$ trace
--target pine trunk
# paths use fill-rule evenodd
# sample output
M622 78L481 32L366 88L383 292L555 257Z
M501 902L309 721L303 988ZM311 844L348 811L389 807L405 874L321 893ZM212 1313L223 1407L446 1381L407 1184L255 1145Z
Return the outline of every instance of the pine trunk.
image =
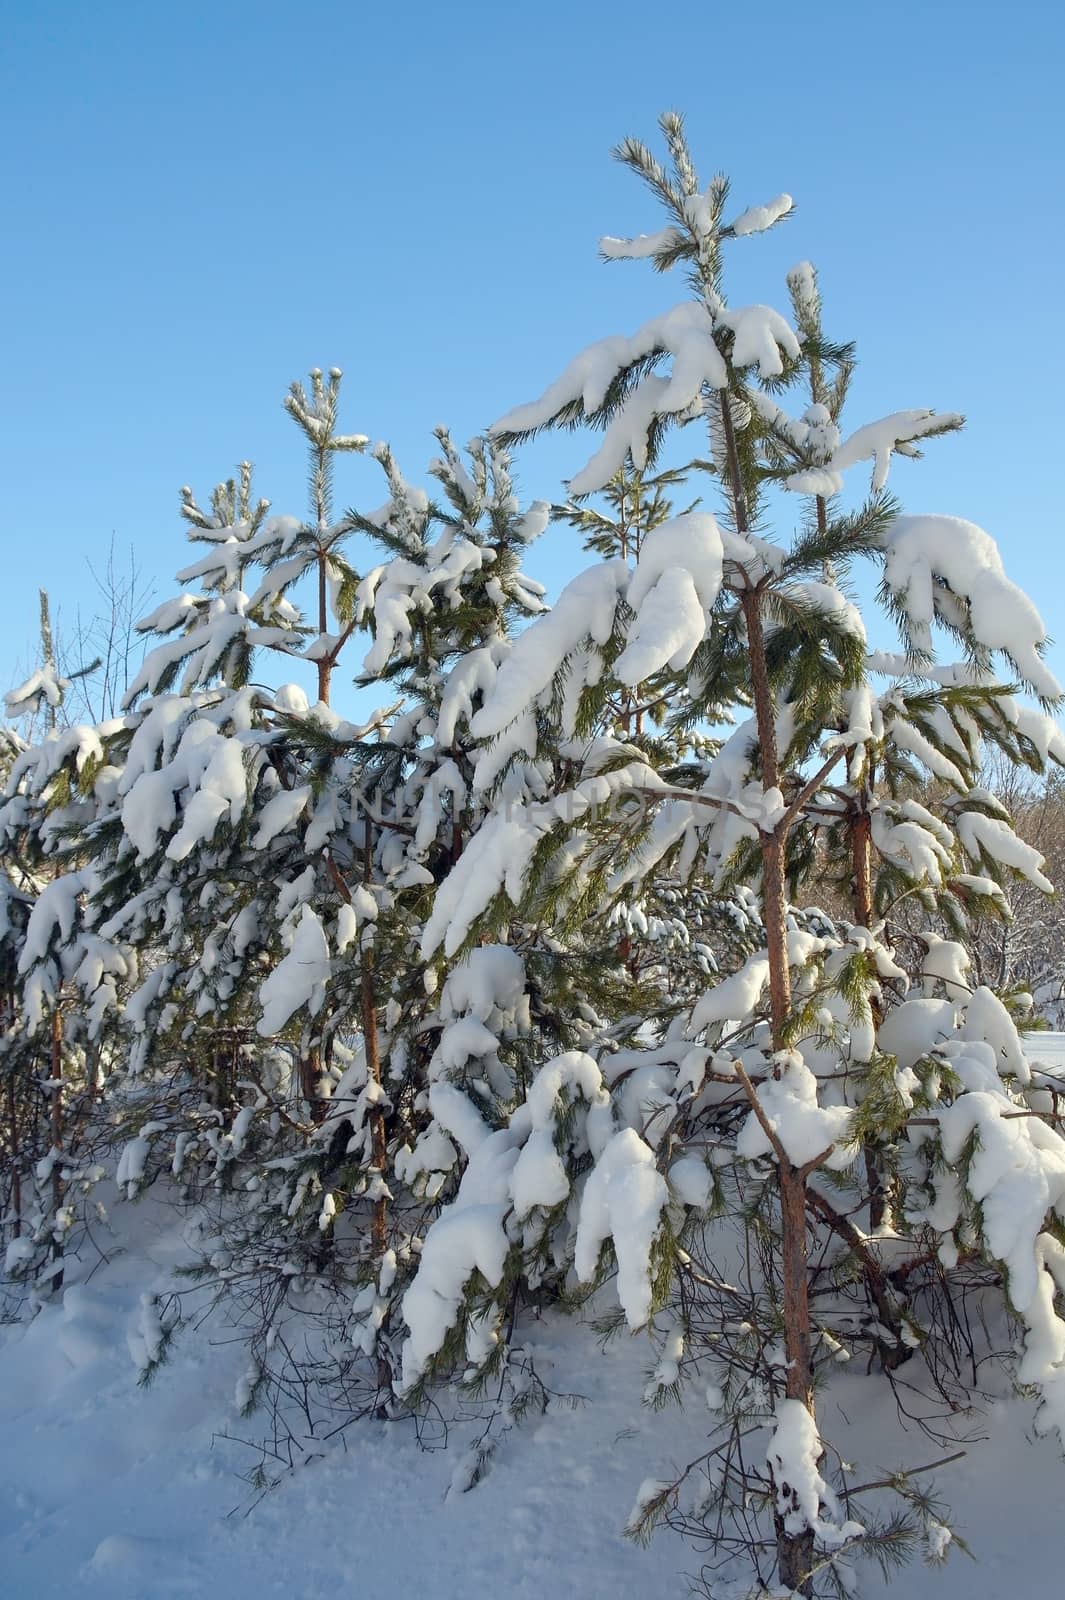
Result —
M870 931L875 915L873 901L872 866L872 820L870 814L863 810L854 815L850 823L853 881L853 903L856 923Z
M301 1095L308 1107L312 1122L316 1124L323 1122L326 1104L319 1092L319 1083L322 1071L320 1046L310 1046L301 1056L299 1063L299 1071Z
M779 1177L781 1198L783 1300L786 1356L785 1391L787 1398L800 1401L813 1416L814 1411L806 1238L806 1177L794 1166L781 1164ZM810 1577L814 1563L814 1536L812 1528L791 1534L778 1514L776 1521L778 1575L784 1587L806 1597L813 1592Z
M778 1161L781 1212L782 1292L786 1356L785 1394L814 1413L806 1229L806 1174L781 1156ZM761 835L763 909L770 974L770 1005L773 1047L784 1049L791 1002L787 944L785 878L785 833L778 829ZM752 688L761 755L763 785L767 789L779 786L779 767L773 697L768 675L759 593L752 589L745 592L741 602L747 628ZM778 1574L782 1584L801 1595L810 1595L814 1550L813 1530L791 1533L780 1516L776 1520Z
M380 1103L381 1075L377 1023L373 955L369 948L363 951L361 986L363 1031L368 1080L374 1084L378 1097L370 1114L372 1167L383 1184L387 1162L387 1143L384 1111ZM387 1248L387 1203L383 1196L375 1200L371 1230L371 1242L374 1259L379 1262Z
M63 1254L62 1240L55 1232L59 1212L63 1206L64 1192L62 1172L62 1154L64 1134L62 1084L62 1024L58 1001L52 1013L50 1074L50 1116L53 1162L51 1176L53 1211L53 1236L52 1251L53 1259L61 1259ZM52 1279L54 1291L62 1288L63 1274L60 1269Z
M13 1072L7 1082L7 1109L9 1145L11 1157L11 1210L13 1222L13 1237L19 1237L21 1233L22 1207L21 1192L21 1172L20 1168L21 1156L17 1101L15 1090L15 1080Z
M852 816L849 824L851 845L854 917L858 925L871 931L875 915L873 888L872 821L869 811L861 810ZM875 1229L883 1225L887 1210L882 1159L874 1141L864 1142L863 1153L869 1196L870 1226ZM877 1024L883 1019L876 1015Z
M368 1082L374 1085L375 1097L370 1117L372 1167L383 1185L387 1163L387 1140L384 1110L382 1104L382 1078L378 1035L374 951L364 934L361 975L361 1017ZM387 1205L384 1196L375 1199L371 1229L371 1243L374 1260L379 1264L387 1246ZM372 878L373 833L367 818L363 850L363 883L368 886Z
M362 1017L368 1078L381 1091L381 1070L377 1026L373 955L371 948L363 951L362 980ZM384 1110L378 1100L370 1114L372 1166L380 1183L384 1184L387 1159L387 1138ZM382 1193L374 1200L371 1224L371 1248L375 1266L378 1271L387 1248L387 1199ZM393 1392L393 1376L390 1362L380 1348L377 1358L378 1401L375 1413L380 1420L387 1420Z
M318 661L317 666L317 676L318 680L317 687L318 701L325 705L329 705L331 690L331 677L333 662L329 657Z
M318 586L319 640L323 639L328 629L327 583L326 560L324 554L318 557L317 568ZM316 664L317 670L317 691L319 703L330 705L331 677L334 662L331 654L319 658Z

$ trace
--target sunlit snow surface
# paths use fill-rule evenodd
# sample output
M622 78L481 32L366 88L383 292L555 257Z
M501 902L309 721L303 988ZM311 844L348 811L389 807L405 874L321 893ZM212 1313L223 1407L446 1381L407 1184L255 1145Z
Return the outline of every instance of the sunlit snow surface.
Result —
M466 1494L447 1491L475 1429L469 1422L454 1424L448 1450L421 1450L410 1424L355 1424L257 1504L240 1476L257 1458L223 1435L256 1438L266 1422L238 1418L233 1395L245 1362L239 1346L220 1342L218 1325L184 1336L149 1390L138 1391L133 1355L144 1288L159 1285L187 1250L162 1211L150 1201L116 1209L129 1247L27 1327L0 1328L0 1592L5 1600L107 1596L112 1600L225 1595L230 1600L325 1600L341 1593L376 1600L420 1593L447 1600L481 1596L605 1600L683 1597L702 1560L698 1553L665 1530L644 1551L622 1538L621 1528L645 1478L664 1479L703 1449L710 1418L695 1388L684 1410L651 1411L640 1400L653 1361L643 1339L623 1336L601 1351L587 1326L554 1317L529 1324L527 1343L547 1387L586 1399L577 1410L560 1401L506 1435L483 1481ZM989 1439L936 1478L979 1562L955 1555L940 1574L915 1566L902 1581L910 1600L985 1600L1057 1592L1065 1545L1048 1511L1065 1486L1065 1467L1051 1441L1028 1442L1031 1407L1003 1399L976 1426ZM822 1431L845 1451L859 1481L879 1476L883 1466L920 1464L942 1454L916 1431L899 1431L890 1400L878 1382L846 1371L835 1380L821 1410ZM870 1571L864 1593L885 1592Z

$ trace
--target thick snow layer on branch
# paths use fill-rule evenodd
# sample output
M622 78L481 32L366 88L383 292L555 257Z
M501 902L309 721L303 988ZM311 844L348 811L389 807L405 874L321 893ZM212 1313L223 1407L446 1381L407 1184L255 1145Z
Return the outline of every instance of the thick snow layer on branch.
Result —
M765 789L753 769L758 750L758 736L754 717L742 722L724 743L710 762L700 793L724 803L719 811L700 806L696 814L705 832L707 859L719 865L726 862L741 840L757 838L759 830L771 830L778 824L786 808L779 787ZM778 747L786 748L795 731L790 709L785 707L777 726Z
M582 1194L574 1260L576 1272L582 1281L591 1281L597 1273L602 1244L612 1238L618 1267L617 1293L630 1328L644 1327L651 1315L652 1295L651 1251L661 1225L661 1214L669 1199L666 1183L656 1167L653 1151L630 1127L614 1134L587 1180Z
M827 465L831 472L839 474L860 461L872 459L874 464L871 486L873 493L879 493L887 482L891 453L901 446L903 454L914 454L913 450L905 448L910 442L933 433L961 426L963 418L955 413L937 413L928 409L903 411L864 425L848 436L834 453Z
M596 644L605 644L613 631L618 600L626 591L630 576L626 563L618 559L588 568L564 587L554 608L536 620L519 636L470 726L475 738L490 738L522 714L551 683L569 655L589 636Z
M1062 689L1039 655L1048 638L1041 617L1029 597L1006 577L995 540L977 525L960 518L937 515L916 515L896 517L883 536L885 580L905 612L911 642L917 649L930 650L932 623L945 598L942 585L968 605L969 621L975 641L988 651L1002 652L1027 684L1044 699L1057 699Z
M899 1069L908 1070L955 1034L957 1023L955 1003L950 999L913 998L905 1001L889 1010L879 1030L879 1044L884 1053L897 1057Z
M670 567L662 574L646 599L630 633L628 645L616 663L615 672L621 682L634 685L668 665L674 671L687 665L705 636L706 620L690 573L679 567Z
M515 806L509 816L499 813L490 816L471 839L459 862L438 889L420 941L422 958L427 961L442 944L448 957L461 947L478 917L485 911L501 888L505 890L515 904L520 899L531 858L545 827L535 823L526 807Z
M607 773L596 773L549 801L530 805L510 805L486 818L439 889L422 935L422 960L428 960L442 944L446 955L454 955L498 893L504 891L515 906L520 902L537 842L560 822L571 822L598 806L607 805L616 795L662 787L662 781L646 762L630 762Z
M687 1156L674 1161L669 1168L668 1181L671 1191L684 1205L700 1210L704 1209L709 1205L712 1192L711 1172L704 1161L695 1157Z
M468 1013L486 1025L515 1026L525 998L525 974L522 959L513 949L500 945L476 947L450 974L441 993L440 1010L442 1016L453 1019Z
M966 1003L964 1023L959 1035L965 1040L986 1042L994 1050L997 1069L1003 1077L1012 1076L1018 1084L1027 1085L1031 1080L1031 1070L1014 1023L1002 1001L987 986L979 986Z
M490 1134L470 1100L453 1084L435 1083L430 1092L431 1107L439 1127L430 1136L439 1146L441 1129L466 1148L470 1159L455 1199L428 1231L416 1277L404 1300L404 1314L411 1333L404 1350L403 1381L406 1388L419 1379L460 1315L467 1278L477 1268L493 1288L499 1283L509 1243L506 1219L522 1219L536 1208L550 1209L570 1194L570 1178L554 1138L565 1097L584 1101L584 1117L576 1116L569 1136L577 1151L600 1155L614 1132L610 1099L595 1061L580 1052L568 1052L545 1064L532 1083L527 1101L516 1109L507 1128ZM449 1141L434 1155L425 1136L414 1153L402 1153L402 1166L408 1179L423 1170L447 1170L455 1157ZM467 1331L467 1357L483 1361L495 1340L492 1316L471 1321Z
M123 1009L123 1015L126 1022L135 1032L143 1033L146 1028L149 1010L169 988L177 970L177 962L169 961L154 968L140 985L129 997Z
M1041 870L1046 863L1040 852L1020 839L1008 823L975 811L966 811L956 815L956 832L965 852L976 863L987 857L1003 866L1012 868L1045 893L1054 893L1053 885Z
M773 1075L766 1078L755 1090L764 1115L791 1163L798 1167L828 1152L823 1163L826 1167L838 1170L852 1164L858 1148L848 1142L848 1128L852 1115L846 1106L819 1106L817 1079L802 1059L796 1052L779 1052L773 1059ZM737 1140L737 1153L746 1158L763 1157L773 1152L770 1139L752 1110Z
M998 1085L994 1053L986 1043L959 1043L952 1048L951 1065L970 1089L937 1111L942 1151L947 1166L962 1169L966 1151L971 1152L964 1170L964 1188L977 1207L986 1251L1007 1268L1009 1300L1027 1326L1024 1354L1018 1368L1019 1381L1039 1386L1043 1403L1035 1421L1038 1432L1056 1428L1065 1444L1065 1323L1055 1310L1055 1292L1065 1290L1065 1251L1052 1233L1043 1231L1049 1214L1065 1222L1065 1139L1038 1118L1011 1117L1013 1102ZM923 1219L944 1232L956 1226L961 1217L962 1183L936 1185L943 1190Z
M515 536L524 543L532 543L546 530L551 518L552 502L537 500L532 502L520 520L515 530ZM542 586L523 574L520 582L529 592L529 600L534 600L537 594L542 595L544 591Z
M403 1315L410 1331L403 1352L403 1387L407 1389L417 1382L442 1346L459 1313L466 1281L477 1270L492 1288L501 1280L509 1243L502 1224L505 1202L461 1205L457 1202L443 1211L426 1236L417 1275L403 1298Z
M469 1158L489 1135L490 1130L468 1096L453 1084L440 1081L431 1085L429 1092L430 1109L438 1125L454 1139Z
M1044 765L1052 759L1065 766L1065 732L1057 722L1030 707L1022 705L1011 697L1005 697L999 701L1000 708L1021 734L1032 742Z
M11 764L1 794L10 799L29 789L39 795L53 776L73 757L76 772L83 772L87 763L93 760L101 765L93 784L97 798L103 798L104 789L113 786L118 776L118 768L103 765L104 749L102 739L121 728L122 722L101 725L97 728L81 725L49 731L39 743L29 745L22 749Z
M740 969L705 993L694 1008L686 1031L687 1037L694 1038L706 1028L726 1022L743 1022L754 1017L769 979L769 959L764 950L750 956Z
M600 251L607 259L631 259L636 260L652 258L682 242L684 235L676 227L668 227L651 234L642 234L632 238L602 237L599 242Z
M430 1227L421 1254L417 1273L403 1300L403 1315L410 1333L403 1350L402 1388L408 1389L421 1378L458 1317L467 1280L476 1269L492 1288L501 1282L509 1241L502 1221L511 1202L510 1176L519 1153L522 1130L509 1127L484 1137L472 1154L457 1195Z
M475 1017L463 1016L451 1022L444 1028L430 1062L429 1075L434 1078L442 1074L460 1072L470 1060L481 1061L492 1057L496 1054L498 1043L496 1035Z
M798 603L804 610L830 618L837 629L852 635L864 643L867 637L864 622L858 608L833 584L816 580L791 581L781 591L785 597Z
M452 955L461 947L477 920L502 890L515 905L520 902L531 861L539 840L560 822L571 822L595 807L608 804L615 795L662 787L656 772L640 760L608 772L592 775L548 802L529 804L511 804L489 816L473 836L465 851L437 892L422 935L421 954L427 961L443 943L445 954Z
M414 848L420 854L425 854L436 838L440 827L447 816L455 817L460 814L467 797L466 784L458 765L449 758L440 762L427 776L415 812L415 827ZM445 806L445 796L450 797L450 806Z
M30 913L23 944L18 961L18 971L24 975L48 955L55 937L64 945L73 935L77 916L78 898L87 885L86 874L79 872L62 874L43 886Z
M560 822L570 823L621 794L663 788L662 781L651 767L639 759L607 772L595 773L553 799L536 804L512 803L486 818L436 894L432 911L423 930L420 953L427 961L443 943L446 956L456 953L480 916L502 890L515 905L520 903L532 858L539 841Z
M198 778L198 786L185 805L180 828L170 841L166 850L167 857L176 861L184 860L198 843L211 838L220 820L225 816L233 825L239 820L247 800L247 786L241 745L237 740L214 734L210 747L210 755ZM124 804L123 813L133 801L132 793Z
M245 543L244 547L248 555L275 561L286 556L305 527L301 520L289 514L276 514L266 519L258 533Z
M169 858L183 861L199 841L210 838L224 814L233 825L240 819L247 801L247 783L240 740L222 735L208 719L199 716L186 725L172 758L156 770L141 770L130 786L128 772L124 781L126 791L121 812L124 830L141 856L151 855L157 847L160 833L169 828L177 817L177 794L189 791L182 812L182 826L166 848ZM163 738L171 731L172 719L181 715L182 702L169 701L159 710L166 712L161 731ZM149 756L155 736L137 755Z
M217 671L230 648L240 639L248 647L286 647L292 644L293 636L288 629L259 627L248 614L248 596L235 590L211 599L200 611L201 621L194 627L150 651L123 699L123 707L128 708L144 693L154 694L163 680L170 677L180 663L186 661L181 687L184 694L209 680Z
M795 1399L782 1399L776 1403L774 1432L767 1451L767 1460L771 1471L778 1510L787 1532L794 1534L817 1526L820 1518L821 1497L826 1487L817 1468L823 1450L814 1419L802 1402Z
M668 376L647 371L617 405L608 423L602 445L585 468L570 480L570 493L579 497L603 488L630 456L638 468L646 464L650 431L657 417L692 415L706 387L723 391L728 384L728 369L715 335L728 328L733 334L732 359L737 368L755 365L764 379L781 375L785 358L795 361L801 352L798 339L784 317L770 307L758 305L718 311L716 319L701 301L687 301L648 321L632 337L616 336L600 341L578 356L537 401L517 407L493 425L492 434L531 433L580 408L586 417L600 412L617 377L635 364L657 355L673 357ZM615 253L626 252L627 241L608 241Z
M320 920L311 907L304 904L287 954L265 980L260 989L260 1001L264 1009L256 1027L260 1036L268 1037L279 1032L298 1009L305 1005L312 1016L321 1008L330 974L329 948Z
M791 196L786 193L782 193L766 204L748 208L737 217L731 225L733 234L740 237L767 230L791 212L794 203Z
M116 1171L115 1182L119 1189L125 1188L128 1199L134 1199L143 1180L147 1161L151 1151L151 1137L165 1128L166 1124L157 1122L149 1122L142 1127L138 1136L127 1141L123 1147Z
M568 1090L580 1096L591 1105L603 1105L604 1086L601 1070L593 1058L583 1051L568 1051L554 1058L541 1068L529 1089L526 1101L534 1127L547 1127L553 1120L563 1092ZM597 1157L605 1144L601 1143L592 1151Z
M437 723L436 742L439 748L450 748L454 743L460 720L468 724L474 714L474 699L476 695L485 696L491 691L496 679L499 659L510 646L501 649L496 645L471 650L459 659L447 676L441 696Z
M570 481L571 494L582 496L604 487L631 452L637 467L646 464L648 433L656 417L686 414L698 402L705 385L719 390L728 386L727 366L714 338L714 321L703 303L689 300L650 320L631 337L616 336L603 340L580 354L537 401L516 408L492 426L492 433L527 433L548 425L558 416L580 407L586 416L600 411L617 376L634 365L658 354L673 357L668 377L648 372L622 401L608 426L603 445L586 468ZM745 345L757 343L763 358L770 360L764 334L756 333L753 319L746 319Z
M915 756L933 775L942 779L964 794L968 788L966 778L955 764L911 723L900 717L893 717L886 724L886 731L896 746Z
M772 1477L777 1511L788 1534L800 1534L807 1529L813 1530L822 1544L834 1549L863 1533L862 1524L840 1518L835 1499L818 1469L823 1449L814 1419L802 1402L796 1399L779 1399L775 1406L775 1428L767 1450L767 1460Z
M585 1053L573 1050L553 1059L541 1068L530 1089L526 1105L533 1124L511 1175L511 1193L517 1217L524 1217L535 1207L549 1208L561 1203L570 1193L570 1181L555 1141L556 1120L564 1091L589 1103L585 1126L592 1155L599 1157L614 1130L610 1099L597 1063Z
M818 496L825 499L830 499L837 494L841 493L844 485L842 475L825 466L806 468L791 474L784 481L785 486L790 492Z
M925 932L917 935L925 947L920 972L926 997L931 995L936 984L941 983L948 997L955 1000L970 994L969 974L971 967L971 958L965 947L957 941L945 939L933 932Z
M672 377L660 409L662 414L684 411L700 392L704 381L714 388L725 389L728 381L726 365L713 339L713 321L702 303L688 300L649 320L629 338L618 334L598 342L579 354L538 400L513 409L491 427L491 434L523 433L547 426L561 411L579 402L587 415L599 411L618 372L658 351L673 355Z
M177 695L163 695L141 707L141 717L132 738L119 785L119 793L127 794L142 774L154 771L157 763L164 764L171 759L180 738L185 723L194 707L194 701Z
M690 802L671 800L657 807L650 830L636 851L612 873L608 882L608 893L614 895L627 883L641 881L683 835L690 834L696 825L695 808Z
M801 350L798 338L784 317L772 308L763 304L724 310L717 316L716 325L730 328L734 335L732 355L733 364L738 368L756 365L762 378L778 377L784 370L782 354L791 360L798 360Z
M65 692L70 686L70 680L57 674L53 665L46 664L32 674L27 680L4 696L4 707L6 715L13 719L36 711L42 702L54 709L61 704Z
M475 793L485 794L492 790L500 778L512 763L517 762L528 770L527 762L531 762L535 756L538 742L538 731L534 709L530 707L525 710L486 746L477 750L473 786ZM566 677L567 692L572 685L574 674L570 671ZM578 651L573 659L579 661L582 652ZM526 763L518 762L521 757L528 758Z
M281 789L267 802L260 814L258 828L252 840L252 848L263 849L274 837L292 827L302 814L312 798L313 792L309 785L301 785L291 790Z
M366 674L379 674L394 656L404 660L411 652L412 616L431 607L431 596L439 592L450 605L457 605L463 580L469 574L478 571L495 559L494 552L449 529L418 561L402 556L372 570L360 582L356 591L355 619L373 618L375 639L363 662Z
M605 487L624 466L630 454L635 467L641 469L647 464L649 431L656 416L662 413L662 404L669 388L669 380L656 374L649 374L620 404L606 427L601 445L582 470L570 480L569 487L571 495L579 497Z
M648 535L627 591L627 603L637 613L625 647L614 668L622 683L635 684L667 664L675 670L686 666L703 639L722 583L724 551L720 530L713 515L691 512L666 521Z
M928 827L906 817L894 822L884 811L873 811L871 824L873 841L880 855L891 862L916 883L926 879L937 887L942 881L944 868L950 866L950 852Z

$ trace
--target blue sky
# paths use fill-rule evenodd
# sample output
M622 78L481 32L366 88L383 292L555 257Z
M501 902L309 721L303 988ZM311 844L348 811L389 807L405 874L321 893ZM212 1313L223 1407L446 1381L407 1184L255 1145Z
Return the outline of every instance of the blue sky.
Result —
M731 299L784 304L783 272L803 257L819 265L830 331L860 345L851 423L921 404L967 412L967 433L932 445L924 463L897 463L892 482L910 509L949 512L978 522L998 538L1010 575L1032 591L1056 640L1065 641L1061 480L1062 22L1050 3L781 4L566 4L367 7L189 0L179 6L39 1L10 10L0 60L0 154L6 242L0 256L5 381L0 389L6 601L0 670L5 686L31 658L37 585L45 583L68 619L112 539L136 556L160 600L187 556L176 511L179 484L204 492L246 455L276 510L303 510L302 445L279 405L289 381L313 365L344 367L347 427L391 440L407 477L420 482L441 420L462 440L543 387L583 344L635 326L682 295L683 285L637 264L603 267L596 239L661 225L641 186L609 160L609 148L628 132L652 139L661 109L683 109L701 172L730 171L737 209L788 190L799 204L793 221L734 253ZM586 457L580 438L563 434L524 452L519 473L528 497L553 498ZM548 534L529 564L553 589L581 560L572 534ZM370 506L383 498L373 463L350 460L339 485L340 502Z

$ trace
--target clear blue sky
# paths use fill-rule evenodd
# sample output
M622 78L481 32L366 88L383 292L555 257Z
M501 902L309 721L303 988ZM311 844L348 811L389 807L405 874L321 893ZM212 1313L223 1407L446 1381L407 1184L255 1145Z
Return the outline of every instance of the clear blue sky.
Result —
M313 365L345 368L347 427L391 440L408 478L422 480L440 420L462 440L543 387L583 344L634 327L684 292L639 264L605 267L596 260L597 237L659 227L650 199L607 155L625 133L652 138L662 108L683 109L701 171L729 170L738 208L788 190L799 204L793 221L735 254L731 298L784 305L783 271L800 258L818 263L832 333L857 340L862 361L851 422L921 404L968 413L967 434L933 444L923 464L897 463L892 482L911 510L945 511L978 521L999 539L1010 574L1033 592L1056 639L1065 642L1061 414L1065 27L1054 4L903 0L891 8L838 0L818 4L614 3L315 5L188 0L179 5L39 0L8 8L0 57L4 244L0 256L5 623L0 668L5 687L29 657L39 583L69 613L111 540L132 545L160 600L187 556L175 507L182 482L204 493L246 455L277 510L303 511L302 446L279 404L289 381ZM529 497L552 498L585 458L580 437L562 435L523 454L520 475ZM552 531L530 564L554 588L580 559L568 532ZM373 463L352 459L340 486L340 502L376 506L382 497Z

